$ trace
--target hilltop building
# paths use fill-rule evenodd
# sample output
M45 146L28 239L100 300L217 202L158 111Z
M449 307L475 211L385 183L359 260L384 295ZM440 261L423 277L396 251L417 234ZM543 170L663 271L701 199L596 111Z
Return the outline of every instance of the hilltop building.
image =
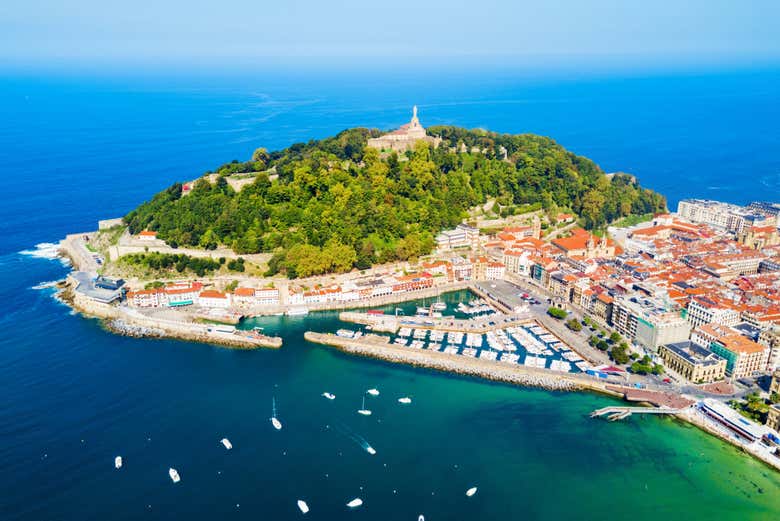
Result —
M414 105L412 118L409 123L403 125L398 129L377 138L368 139L368 146L379 150L382 152L389 152L393 151L402 153L413 149L416 141L425 141L435 148L441 143L441 138L427 135L425 128L421 125L417 115L417 107Z

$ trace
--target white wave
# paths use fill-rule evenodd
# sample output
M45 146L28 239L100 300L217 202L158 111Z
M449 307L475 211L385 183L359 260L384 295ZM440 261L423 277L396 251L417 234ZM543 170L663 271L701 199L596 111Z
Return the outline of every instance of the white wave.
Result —
M55 259L59 257L59 244L51 243L40 243L35 246L35 249L23 250L19 252L20 254L38 258Z
M60 247L58 243L50 243L46 242L37 244L34 249L29 249L20 251L19 254L31 257L52 260L58 260L63 266L67 267L71 266L70 260L67 258L60 255Z
M46 289L55 288L57 284L60 281L47 281L38 284L32 287L31 289L36 290L42 290Z

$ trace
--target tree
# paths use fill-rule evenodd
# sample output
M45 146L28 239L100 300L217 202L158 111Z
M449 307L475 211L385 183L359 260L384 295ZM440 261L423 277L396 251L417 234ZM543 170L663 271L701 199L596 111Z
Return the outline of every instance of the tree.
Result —
M621 335L617 332L613 331L610 335L609 339L611 343L616 344L614 343L618 343L621 339Z
M560 320L566 317L567 315L566 311L562 309L555 307L552 306L548 308L547 313L550 316L559 320Z
M582 325L577 319L573 318L566 322L566 326L571 330L577 332L581 331L582 329Z

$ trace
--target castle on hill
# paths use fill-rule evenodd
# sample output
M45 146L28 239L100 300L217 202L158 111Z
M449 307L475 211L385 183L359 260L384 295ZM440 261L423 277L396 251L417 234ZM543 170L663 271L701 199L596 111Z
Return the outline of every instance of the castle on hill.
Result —
M368 146L379 150L385 152L395 151L401 153L413 149L415 143L421 140L430 143L432 147L437 147L442 139L438 137L428 136L425 129L420 123L417 114L417 106L414 106L412 117L409 123L403 125L398 129L377 138L372 138L368 140Z

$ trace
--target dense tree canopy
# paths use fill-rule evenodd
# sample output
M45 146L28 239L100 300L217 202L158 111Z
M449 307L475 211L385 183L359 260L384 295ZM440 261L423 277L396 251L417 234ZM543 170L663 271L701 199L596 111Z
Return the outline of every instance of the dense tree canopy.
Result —
M216 181L200 178L187 196L182 195L182 184L176 183L124 217L133 233L150 228L170 244L214 248L223 243L239 253L274 252L269 271L284 271L291 276L304 276L369 267L372 263L413 258L431 251L436 232L461 222L469 208L493 198L502 206L540 203L545 209L568 208L581 216L588 228L600 227L622 216L665 210L665 201L661 195L639 187L630 175L607 177L592 161L569 152L548 138L532 135L509 135L447 127L432 127L428 133L443 137L442 145L432 150L424 141L400 158L396 153L382 158L377 150L366 147L366 139L380 134L375 130L351 129L324 140L297 144L276 153L258 149L250 161L228 163L216 169ZM225 178L229 175L258 172L253 182L235 193Z

